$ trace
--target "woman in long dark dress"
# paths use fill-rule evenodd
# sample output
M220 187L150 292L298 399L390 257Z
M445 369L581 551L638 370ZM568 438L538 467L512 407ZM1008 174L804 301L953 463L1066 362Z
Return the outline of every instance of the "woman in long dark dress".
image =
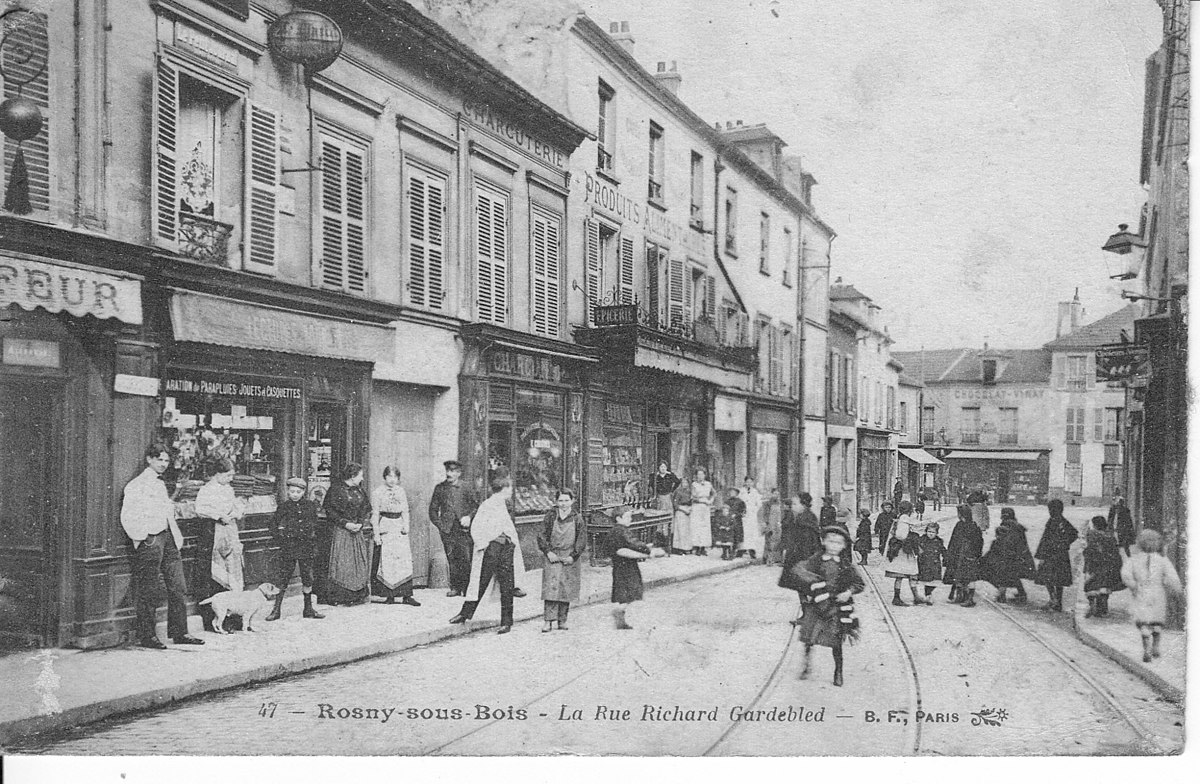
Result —
M362 466L356 463L348 463L341 473L339 481L333 483L325 497L323 506L331 532L329 567L322 599L325 603L350 605L363 603L369 599L372 559L372 532L369 528L371 509L369 498L362 488L363 476Z
M1136 534L1131 512L1127 505L1125 500L1118 491L1109 510L1107 519L1109 526L1109 530L1115 534L1119 546L1127 558L1130 554L1130 548L1136 543Z
M821 550L821 538L817 516L811 511L812 498L809 493L804 492L792 498L792 509L784 515L781 526L781 543L783 551L783 566L778 586L791 590L802 590L803 586L796 580L792 567Z
M852 596L864 590L864 580L854 565L850 549L850 535L844 528L836 525L823 528L820 533L822 550L797 564L794 569L796 581L800 585L804 611L800 624L799 636L805 645L802 668L799 677L804 680L809 674L811 648L815 645L831 648L835 665L834 686L843 686L843 642L857 638L858 622L854 615Z
M1050 595L1049 610L1062 611L1063 589L1073 583L1072 571L1070 561L1069 548L1078 537L1078 531L1063 515L1063 501L1054 498L1048 504L1050 516L1034 556L1039 562L1036 574L1036 583L1047 587Z
M975 607L974 597L975 590L972 584L980 577L979 564L983 550L983 535L979 521L972 513L971 507L964 504L957 507L958 517L946 554L947 566L942 580L955 586L953 602L965 607Z
M983 577L998 589L997 603L1007 602L1007 592L1010 588L1016 590L1015 603L1026 603L1027 595L1021 580L1034 578L1034 561L1028 544L1025 527L1018 522L1014 510L1010 507L1003 507L1001 511L1001 521L996 531L995 538L982 562Z
M1084 590L1088 600L1089 609L1084 617L1104 617L1108 615L1108 599L1111 594L1124 589L1124 584L1121 577L1122 559L1117 541L1110 531L1108 522L1106 517L1099 515L1093 517L1089 528L1086 533L1086 546L1083 553L1084 563Z
M557 622L559 630L566 630L570 603L579 600L582 562L581 558L586 548L586 527L580 514L575 508L575 496L572 490L564 488L557 493L556 508L547 512L537 538L537 544L545 559L542 580L542 596L544 604L544 620L542 632L549 632Z

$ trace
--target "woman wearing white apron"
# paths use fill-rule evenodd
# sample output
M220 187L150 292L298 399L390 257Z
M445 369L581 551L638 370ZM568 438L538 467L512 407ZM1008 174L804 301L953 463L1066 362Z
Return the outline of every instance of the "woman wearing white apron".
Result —
M740 497L746 506L743 522L743 537L741 542L737 544L738 554L748 553L751 558L755 559L765 551L765 540L760 519L762 507L762 496L755 483L753 477L747 475Z
M672 552L681 555L691 551L693 547L690 518L692 506L690 485L682 483L675 490L673 494L674 511L673 515Z
M707 548L712 546L711 515L711 506L715 497L715 491L712 483L707 480L706 472L702 467L695 471L695 479L691 486L691 495L692 507L690 519L693 553L699 555L707 555Z
M397 596L401 597L401 604L412 606L421 606L412 596L413 565L410 530L411 520L409 504L405 491L400 485L400 470L394 466L386 466L383 472L384 485L376 488L371 497L373 540L375 545L374 582L374 593L385 598L385 604L394 604Z
M238 521L244 516L245 505L238 501L230 484L234 475L234 465L227 460L223 460L217 465L213 476L198 490L195 504L197 516L216 520L211 561L211 576L213 581L229 591L240 592L244 590L243 563L243 548L240 538Z

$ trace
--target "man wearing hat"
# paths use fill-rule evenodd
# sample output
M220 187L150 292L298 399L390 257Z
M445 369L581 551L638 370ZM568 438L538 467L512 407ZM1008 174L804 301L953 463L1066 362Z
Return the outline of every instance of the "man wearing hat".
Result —
M469 488L462 482L462 467L459 461L451 459L444 462L446 479L435 487L429 506L429 519L440 533L448 564L450 589L446 596L464 596L470 581L473 544L470 532L471 519L478 505L476 498Z
M838 523L838 518L837 511L834 505L832 496L827 495L822 498L823 503L819 515L819 522L820 526L835 525Z
M307 486L305 480L291 477L287 482L287 499L281 503L272 519L271 528L274 537L280 548L280 569L276 581L279 591L275 598L274 608L265 620L270 621L279 620L284 594L298 564L303 588L304 603L303 618L321 619L326 617L314 609L312 592L313 578L313 563L315 559L317 523L317 508L314 502L305 497Z

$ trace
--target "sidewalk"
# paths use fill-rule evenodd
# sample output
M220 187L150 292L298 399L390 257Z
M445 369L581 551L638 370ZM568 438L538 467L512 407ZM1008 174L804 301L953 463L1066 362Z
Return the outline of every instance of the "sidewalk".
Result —
M1161 657L1148 663L1142 661L1143 651L1140 635L1129 614L1130 592L1125 590L1110 595L1110 614L1104 618L1084 618L1087 603L1074 605L1074 626L1077 636L1086 644L1098 650L1123 667L1141 678L1168 700L1182 705L1185 696L1186 644L1186 633L1181 630L1164 629L1160 643Z
M461 607L462 599L446 597L444 588L416 591L421 607L375 604L352 607L320 607L327 617L322 620L301 620L302 601L298 595L287 599L281 620L263 624L264 632L221 635L200 631L200 617L190 616L191 631L206 641L204 646L171 646L164 652L127 647L99 650L48 649L13 653L0 657L0 683L7 684L0 696L0 751L17 738L92 723L114 715L162 706L181 699L402 650L498 626L499 602L485 600L473 621L463 626L446 623ZM646 561L642 566L645 586L651 588L750 566L747 558L726 562L714 557L677 556ZM611 569L584 565L580 605L610 601ZM541 569L527 571L521 584L529 596L516 599L515 622L542 616Z

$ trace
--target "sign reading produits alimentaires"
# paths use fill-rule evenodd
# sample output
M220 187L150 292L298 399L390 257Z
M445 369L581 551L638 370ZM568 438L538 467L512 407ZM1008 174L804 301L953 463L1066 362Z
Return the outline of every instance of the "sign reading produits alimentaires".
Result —
M597 207L626 222L643 227L648 237L674 247L680 247L694 255L699 256L705 253L705 237L700 233L669 219L661 210L646 203L638 202L622 193L620 189L584 172L584 201Z
M471 122L496 134L555 168L565 168L566 156L563 152L530 134L522 128L491 109L489 105L463 100L463 113Z

